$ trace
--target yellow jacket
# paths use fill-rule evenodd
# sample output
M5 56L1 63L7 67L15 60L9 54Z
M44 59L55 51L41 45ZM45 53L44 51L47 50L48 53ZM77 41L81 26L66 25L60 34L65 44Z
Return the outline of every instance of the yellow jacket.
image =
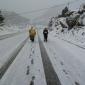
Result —
M30 28L32 29L29 29L29 36L31 36L35 37L36 33L36 30L34 28Z

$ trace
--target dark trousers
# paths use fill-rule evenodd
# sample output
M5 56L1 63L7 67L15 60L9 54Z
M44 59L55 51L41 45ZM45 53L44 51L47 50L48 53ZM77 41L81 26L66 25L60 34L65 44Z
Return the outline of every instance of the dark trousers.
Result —
M30 39L33 43L34 41L34 36L30 36Z
M47 41L48 35L46 34L44 34L44 41Z

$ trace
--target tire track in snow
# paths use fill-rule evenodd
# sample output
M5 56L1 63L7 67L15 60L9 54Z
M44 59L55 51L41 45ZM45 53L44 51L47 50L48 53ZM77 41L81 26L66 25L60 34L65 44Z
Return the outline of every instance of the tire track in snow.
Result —
M60 81L55 71L54 70L54 69L50 60L46 51L42 42L40 38L39 37L39 42L41 54L42 59L45 73L47 85L61 85Z
M69 62L73 60L68 61L69 59L70 57L71 58L72 55L70 53L71 56L68 56L68 51L65 52L63 51L65 50L60 50L60 48L63 49L57 44L59 43L53 43L53 45L50 44L52 43L49 43L45 45L46 47L47 50L48 48L48 53L51 55L49 55L51 60L54 60L52 62L54 67L56 71L56 73L57 71L60 77L60 79L62 83L63 84L65 85L67 84L68 85L77 85L75 84L81 85L79 84L80 82L80 81L77 76L76 79L74 76L78 75L77 72L79 70L72 71L72 67L73 68L75 69L75 67L76 69L75 64L72 63L72 64ZM62 52L64 52L63 55L62 56ZM66 62L66 60L68 57L68 59ZM63 83L63 80L65 81ZM66 81L66 83L64 84L64 83ZM52 52L51 54L49 53ZM66 56L65 54L66 52ZM65 57L67 56L67 58ZM59 69L56 69L57 68ZM65 79L67 80L65 80L64 79Z
M8 34L2 35L0 35L0 40L1 40L13 37L23 32L17 32L15 33Z
M15 50L11 53L9 57L10 57L4 64L0 69L0 79L1 79L7 70L10 66L17 56L18 54L24 46L28 39L27 37Z
M79 45L68 40L66 40L57 36L57 38L64 41L68 43L76 46L82 49L85 49L85 47Z

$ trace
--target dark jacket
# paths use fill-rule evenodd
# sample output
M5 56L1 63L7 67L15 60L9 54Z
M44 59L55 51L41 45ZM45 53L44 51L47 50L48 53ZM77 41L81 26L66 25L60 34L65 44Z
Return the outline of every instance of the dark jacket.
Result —
M44 35L48 35L48 30L46 29L44 29L43 32Z

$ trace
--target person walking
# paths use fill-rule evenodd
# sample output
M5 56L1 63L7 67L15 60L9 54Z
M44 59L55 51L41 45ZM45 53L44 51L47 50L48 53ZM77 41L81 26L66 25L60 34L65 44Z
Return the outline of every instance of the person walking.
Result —
M48 34L48 29L46 28L43 30L44 42L47 42Z
M36 31L34 27L32 26L30 30L29 28L29 37L32 42L34 42L34 39L36 35Z

